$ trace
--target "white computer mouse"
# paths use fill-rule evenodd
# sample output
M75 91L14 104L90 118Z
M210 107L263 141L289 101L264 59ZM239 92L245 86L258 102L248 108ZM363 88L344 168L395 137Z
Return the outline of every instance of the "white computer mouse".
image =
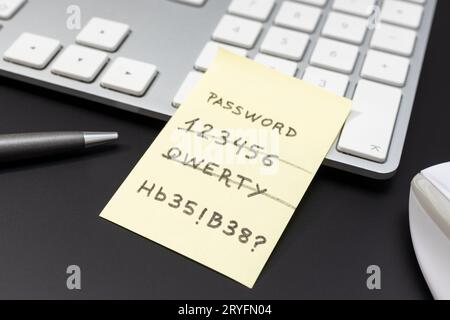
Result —
M443 164L431 167L416 175L412 181L410 194L409 209L410 230L413 244L417 259L425 279L434 298L450 300L450 161Z

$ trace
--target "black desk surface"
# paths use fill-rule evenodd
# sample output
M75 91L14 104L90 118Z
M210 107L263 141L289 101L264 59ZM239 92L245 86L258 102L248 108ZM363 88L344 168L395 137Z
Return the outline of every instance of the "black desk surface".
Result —
M424 168L450 160L450 116L449 95L450 47L447 43L450 20L446 13L450 12L450 1L440 1L438 7L401 164L397 174L389 182L374 181L325 167L321 168L253 289L249 289L203 266L100 218L99 213L164 125L161 121L144 118L94 103L0 78L0 132L63 130L118 130L122 136L118 148L78 156L4 166L0 168L0 298L66 298L209 299L299 299L303 298L426 299L431 297L416 261L409 234L408 211L409 184L414 175ZM66 288L66 267L73 264L80 265L82 273L82 289L70 291ZM373 264L381 266L382 290L369 291L366 286L366 267Z

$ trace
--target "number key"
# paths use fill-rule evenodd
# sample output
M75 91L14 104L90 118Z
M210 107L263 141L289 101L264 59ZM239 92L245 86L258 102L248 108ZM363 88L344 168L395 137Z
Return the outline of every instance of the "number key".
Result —
M242 47L249 49L253 47L262 29L262 24L258 22L250 20L229 15L226 15L222 17L213 34L213 39L218 41L223 42Z
M228 8L228 12L241 16L261 21L265 21L269 16L275 4L275 0L233 0Z
M298 30L308 32L313 32L315 29L319 20L321 13L321 9L313 7L306 5L295 3L288 1L284 1L275 19L275 24L284 27L292 28Z
M279 57L293 60L297 61L301 60L303 56L309 41L309 36L303 33L282 28L276 27L275 26L270 28L261 46L261 52L274 55Z

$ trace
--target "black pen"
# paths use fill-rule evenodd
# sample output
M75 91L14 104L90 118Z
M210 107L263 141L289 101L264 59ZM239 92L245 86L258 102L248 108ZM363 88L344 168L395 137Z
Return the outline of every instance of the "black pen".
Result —
M91 147L113 142L118 139L118 132L80 132L70 131L68 132L46 132L28 133L6 134L0 134L0 162L8 162L52 155L57 154L73 153Z

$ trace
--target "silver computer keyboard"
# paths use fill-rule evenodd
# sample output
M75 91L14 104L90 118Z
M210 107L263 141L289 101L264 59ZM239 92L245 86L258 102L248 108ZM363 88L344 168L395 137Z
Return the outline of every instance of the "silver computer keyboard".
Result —
M168 119L207 69L219 46L273 68L287 75L297 77L353 100L353 110L325 161L326 165L375 178L385 179L393 175L399 163L437 0L177 0L89 0L0 0L0 74L6 76L96 101L151 117Z

